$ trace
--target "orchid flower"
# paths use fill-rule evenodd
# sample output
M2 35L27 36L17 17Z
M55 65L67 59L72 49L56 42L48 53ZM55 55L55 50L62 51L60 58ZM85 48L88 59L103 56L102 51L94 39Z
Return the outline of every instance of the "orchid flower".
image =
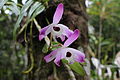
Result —
M41 40L50 33L52 34L54 40L56 41L56 36L58 38L59 36L61 40L64 41L65 39L65 35L67 38L71 36L72 33L73 35L73 31L71 30L66 26L62 24L58 24L61 18L62 18L63 12L63 4L61 3L58 5L53 17L53 22L47 26L41 29L39 35L39 40Z
M55 50L51 52L51 53L44 57L44 58L47 63L53 60L54 59L55 59L54 62L57 66L60 66L60 60L62 59L66 59L68 62L69 63L71 64L75 62L76 61L82 63L80 62L84 62L85 57L84 53L83 53L78 50L72 48L68 48L68 46L74 42L79 36L79 32L80 33L78 29L76 29L72 35L67 39L62 47Z
M102 76L102 68L106 67L105 66L101 64L99 60L96 58L92 57L91 60L93 64L96 68L97 70L98 68L98 75L101 76Z
M93 64L96 68L98 71L97 71L99 76L102 78L101 76L104 75L102 73L102 69L105 68L107 69L107 73L105 73L105 76L109 76L109 78L110 78L112 74L111 70L109 66L105 67L105 65L101 64L99 60L96 58L92 57L91 60Z

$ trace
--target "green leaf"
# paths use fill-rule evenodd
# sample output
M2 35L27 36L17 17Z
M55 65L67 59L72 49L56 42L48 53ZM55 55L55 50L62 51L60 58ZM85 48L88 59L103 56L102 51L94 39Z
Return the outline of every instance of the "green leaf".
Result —
M33 2L32 0L29 0L22 8L20 12L20 15L19 16L15 27L19 27L20 22L22 21L23 17L28 9L31 5Z
M20 23L23 18L23 16L24 15L20 14L15 25L13 32L13 37L15 40L16 36L16 31L19 26Z
M33 2L32 0L29 0L22 8L20 12L20 14L14 28L13 34L13 38L16 39L16 31L19 26L19 25L23 18L26 12Z
M21 14L20 13L20 12L19 8L18 8L16 3L12 2L11 3L10 1L11 5L7 6L10 10L13 10L11 11L17 15Z
M52 41L51 44L54 45L59 45L61 43Z
M33 6L31 7L29 11L28 16L30 18L35 10L42 4L38 2L35 2Z
M43 53L47 53L48 51L49 46L46 44L45 44L42 50Z
M0 0L0 9L1 9L8 0Z
M68 64L68 61L66 59L62 59L62 62L66 64Z
M22 7L21 12L23 14L27 11L33 2L34 1L30 0Z
M84 68L77 62L72 63L74 64L68 64L73 71L74 69L74 71L82 76L84 76L86 74Z
M31 18L33 19L45 9L46 8L42 5L38 7L33 14Z
M60 45L62 44L58 42L51 42L51 50L54 50L57 49L62 47Z

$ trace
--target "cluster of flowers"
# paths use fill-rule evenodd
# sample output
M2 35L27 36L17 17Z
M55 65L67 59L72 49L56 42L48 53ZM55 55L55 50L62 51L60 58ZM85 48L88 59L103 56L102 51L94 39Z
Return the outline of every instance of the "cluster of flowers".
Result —
M54 62L57 66L60 66L60 60L62 59L66 59L68 62L69 63L71 64L75 62L76 61L82 63L80 62L84 62L85 57L84 53L83 53L78 50L72 48L68 48L69 45L71 44L79 37L80 31L77 29L73 31L71 30L66 26L62 24L59 24L60 19L62 18L64 7L62 3L60 3L57 7L53 17L53 23L52 23L45 27L40 30L39 39L40 40L41 40L50 33L51 33L52 37L53 37L54 41L58 41L55 39L59 37L61 40L62 41L65 41L64 43L62 46L62 47L52 51L51 53L44 57L44 58L47 63L53 60L54 59L55 59ZM65 39L65 38L66 36L67 38L66 42Z

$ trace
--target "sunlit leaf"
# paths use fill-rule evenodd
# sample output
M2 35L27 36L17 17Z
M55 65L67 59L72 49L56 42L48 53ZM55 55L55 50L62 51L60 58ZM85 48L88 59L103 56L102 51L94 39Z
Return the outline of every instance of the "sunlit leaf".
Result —
M12 2L11 1L11 5L7 6L10 10L13 10L11 11L17 15L21 14L20 13L20 12L19 8L18 8L16 3Z
M0 9L1 9L8 0L0 0Z
M35 1L34 6L33 4L29 11L28 15L29 19L33 13L41 4L42 3L36 2Z
M16 31L19 26L19 25L23 18L26 12L29 8L33 2L32 0L29 0L22 8L20 12L20 14L18 18L14 28L13 34L14 40L16 37Z
M34 1L30 0L22 7L21 12L22 14L26 12L33 2Z
M42 5L38 7L33 14L31 18L33 19L45 9L46 8Z

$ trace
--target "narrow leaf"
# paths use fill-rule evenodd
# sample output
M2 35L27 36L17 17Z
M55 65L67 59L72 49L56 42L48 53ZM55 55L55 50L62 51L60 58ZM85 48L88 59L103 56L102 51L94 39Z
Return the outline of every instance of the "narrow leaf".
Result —
M31 18L33 19L45 9L46 8L42 5L38 7L33 14Z
M33 2L34 1L30 0L22 7L21 12L22 14L26 12Z
M32 0L29 0L22 8L20 12L20 14L14 28L13 35L14 40L16 37L16 31L19 26L19 25L23 18L26 12L29 8L33 2Z
M33 13L41 4L42 3L37 2L36 1L32 7L31 7L29 11L28 15L29 19Z
M16 3L13 2L12 1L10 6L6 6L11 10L13 10L11 11L17 15L21 14L20 13L20 12L19 8L18 8Z
M0 9L1 9L8 0L0 0Z

